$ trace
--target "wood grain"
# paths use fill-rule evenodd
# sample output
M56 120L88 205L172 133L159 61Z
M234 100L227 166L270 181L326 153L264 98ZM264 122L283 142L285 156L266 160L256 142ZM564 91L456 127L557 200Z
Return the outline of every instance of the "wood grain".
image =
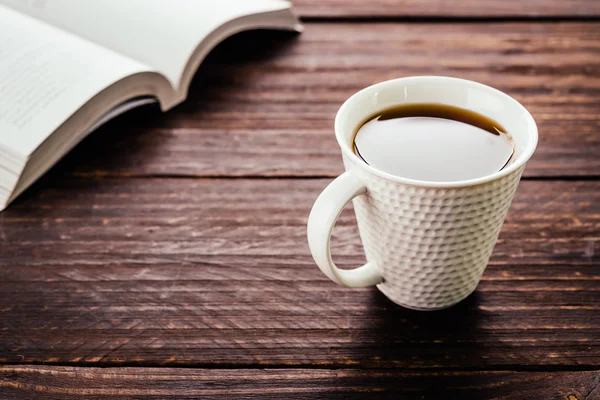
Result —
M524 365L591 368L600 366L599 276L600 181L522 181L490 264L476 293L457 307L437 313L419 313L396 307L374 289L349 290L332 284L314 267L306 245L305 224L310 206L328 179L64 179L56 169L0 216L0 363L66 363L76 365L114 365L224 367L297 366L388 368L519 368ZM341 218L334 237L334 257L342 265L349 268L364 261L352 214L348 209Z
M600 22L583 23L370 23L307 23L305 32L297 37L278 33L242 34L218 48L199 72L186 102L165 116L154 109L139 110L106 126L73 151L61 167L62 174L80 176L280 176L335 176L343 170L332 130L335 112L344 100L359 89L382 80L411 75L450 75L474 80L497 87L515 97L531 111L539 125L540 143L525 172L527 177L600 176Z
M366 371L348 369L330 370L287 369L273 370L244 370L129 368L112 368L106 369L18 365L11 367L0 367L0 394L4 400L29 399L152 399L218 399L227 398L260 399L279 399L286 397L297 399L312 399L325 397L329 399L435 399L494 399L517 400L535 398L552 400L557 399L579 400L594 399L599 395L600 371L568 372L534 372L520 373L508 371L484 372L428 372Z
M0 399L272 399L290 398L375 399L600 399L600 113L600 1L388 0L359 1L295 0L297 11L309 21L302 35L262 32L240 34L218 47L199 71L185 103L164 115L152 106L136 110L108 124L82 143L0 217ZM411 75L449 75L480 81L505 91L528 107L538 123L541 141L522 182L488 267L476 292L456 307L435 313L416 312L397 307L375 289L345 289L327 280L314 265L306 244L305 223L313 200L342 166L332 131L334 112L351 93L382 80ZM334 260L349 269L365 262L350 206L342 215L333 235Z
M366 17L404 18L409 17L452 17L475 18L487 17L498 18L531 17L590 17L600 15L600 4L593 0L570 0L558 1L536 0L525 1L511 0L500 1L494 0L470 0L455 2L444 0L373 0L368 2L357 0L346 1L332 0L295 0L293 2L299 14L303 17L319 18Z

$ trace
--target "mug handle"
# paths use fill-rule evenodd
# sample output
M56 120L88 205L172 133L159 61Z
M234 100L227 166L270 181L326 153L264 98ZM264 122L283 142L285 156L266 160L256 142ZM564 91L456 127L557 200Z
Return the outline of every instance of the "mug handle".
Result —
M354 288L371 286L381 283L383 279L374 263L370 262L360 267L350 270L339 269L332 260L330 244L333 228L339 216L346 204L356 197L367 193L367 187L351 171L347 171L338 177L324 189L315 202L308 219L307 232L309 247L315 262L324 274L333 281L341 285Z

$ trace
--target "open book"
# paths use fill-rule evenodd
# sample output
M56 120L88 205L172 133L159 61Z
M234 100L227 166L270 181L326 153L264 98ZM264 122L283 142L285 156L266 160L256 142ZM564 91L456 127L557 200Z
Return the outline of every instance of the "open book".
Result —
M288 2L276 0L0 0L0 211L90 132L111 118L135 106L158 101L162 110L166 111L184 100L193 75L204 58L220 41L240 31L260 28L294 30L300 31L301 27Z

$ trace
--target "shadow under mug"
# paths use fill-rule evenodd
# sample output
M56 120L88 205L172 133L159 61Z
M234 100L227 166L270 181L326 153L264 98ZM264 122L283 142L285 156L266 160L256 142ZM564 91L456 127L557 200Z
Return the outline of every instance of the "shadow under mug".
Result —
M375 285L394 303L416 310L435 310L449 307L459 302L474 291L488 262L526 163L534 152L538 139L537 127L531 114L515 99L489 86L466 80L448 77L422 76L395 79L370 86L351 96L340 108L335 118L335 134L340 147L346 172L329 184L316 200L309 217L307 229L309 248L316 263L323 273L336 283L350 287L363 287ZM504 126L514 140L515 152L513 162L501 171L476 179L452 182L428 182L394 176L369 166L352 151L352 141L359 126L369 117L382 110L398 104L438 103L466 109L491 118ZM359 230L367 261L366 265L350 270L339 269L332 260L330 246L331 234L336 221L344 207L353 200Z

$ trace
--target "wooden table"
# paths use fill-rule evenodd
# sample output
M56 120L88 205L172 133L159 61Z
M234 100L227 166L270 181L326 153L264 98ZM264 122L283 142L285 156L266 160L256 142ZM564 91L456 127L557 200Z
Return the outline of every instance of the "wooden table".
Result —
M300 36L278 33L250 33L229 40L211 55L194 80L188 101L165 116L152 107L134 111L97 131L0 216L0 399L58 399L323 398L600 399L600 48L600 2L593 0L548 1L437 0L371 1L296 0L307 30ZM314 198L343 169L332 131L333 116L341 103L356 90L379 81L402 76L431 74L457 76L490 84L514 96L531 110L539 126L542 141L528 167L478 291L456 307L431 314L396 307L375 289L348 289L334 285L314 266L305 240L305 223ZM334 233L334 258L341 265L354 266L364 260L351 209L345 211Z

